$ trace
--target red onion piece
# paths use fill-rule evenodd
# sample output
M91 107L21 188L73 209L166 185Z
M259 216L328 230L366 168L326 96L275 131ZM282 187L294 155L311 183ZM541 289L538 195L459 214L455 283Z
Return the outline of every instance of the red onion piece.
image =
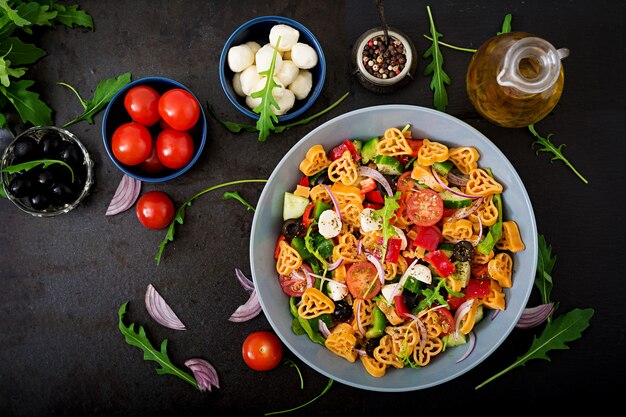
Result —
M460 170L453 168L448 172L447 177L449 183L455 186L464 187L467 183L469 179L469 175L463 174Z
M318 328L321 334L326 338L330 335L330 331L326 323L322 320L319 320L318 318Z
M378 258L371 253L367 252L366 254L366 258L376 267L378 274L380 282L383 284L385 283L385 272L382 264L379 258Z
M257 316L262 310L257 295L256 289L254 289L251 294L248 300L244 304L239 306L235 311L229 318L229 321L234 322L244 322L249 320Z
M446 184L445 184L436 171L436 170L431 167L431 171L436 180L443 188L456 195L465 198L476 199L480 197L481 196L475 196L463 193L457 190L455 190L451 188Z
M362 302L364 302L360 299L359 299L355 302L357 303L356 310L356 320L358 329L360 333L364 336L365 336L366 332L362 324L360 316Z
M546 304L541 304L534 307L526 308L523 312L515 327L525 329L535 327L544 322L552 313L554 309L554 304L555 303L551 302Z
M343 263L344 259L342 257L335 262L328 264L327 269L328 271L332 271L336 269Z
M149 284L145 294L145 303L147 311L154 320L165 327L176 330L186 330L186 326L181 321L162 297L151 284Z
M342 221L342 217L340 209L339 204L336 198L329 187L325 184L322 184L329 195L333 204L335 210L338 216L340 221Z
M382 173L377 170L370 167L360 166L358 169L358 174L362 176L370 177L380 184L385 190L388 196L393 196L393 192L391 186L387 180Z
M464 360L471 354L475 347L476 343L476 336L473 330L468 334L469 338L468 345L467 349L463 355L455 362L458 363Z
M246 291L251 292L255 289L253 281L246 277L240 269L236 268L235 269L235 274L238 280L243 287Z
M108 216L118 214L132 207L138 198L141 190L141 181L124 174L108 207L105 214Z
M191 370L200 390L204 392L207 391L212 392L212 386L219 388L219 379L215 368L206 360L198 358L194 358L187 360L184 364Z
M454 212L451 217L455 218L456 219L462 219L467 217L478 209L482 203L483 199L483 197L478 197L470 206L459 209Z
M498 309L496 310L495 310L491 316L491 320L495 319L499 314L502 310Z
M362 246L363 246L362 242L362 238L359 238L357 244L357 256L360 256L362 251Z
M460 305L455 313L454 317L455 327L453 335L455 340L459 339L458 338L458 334L459 326L461 321L468 313L472 307L475 299L471 299L464 302Z
M367 352L363 349L356 349L357 354L360 356L367 356Z

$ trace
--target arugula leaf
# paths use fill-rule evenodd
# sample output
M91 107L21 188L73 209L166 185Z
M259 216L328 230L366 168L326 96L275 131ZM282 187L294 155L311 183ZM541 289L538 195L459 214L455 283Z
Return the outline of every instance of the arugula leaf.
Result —
M420 294L424 297L413 310L413 312L417 313L431 306L435 302L442 305L449 306L443 295L440 291L442 287L446 288L445 282L444 278L436 277L439 281L434 288L425 288L420 290Z
M74 26L78 26L94 30L93 18L83 10L79 9L77 5L65 6L54 2L51 7L58 12L57 13L55 20L69 28L73 28Z
M258 131L256 127L251 125L235 123L236 122L225 121L219 118L208 101L207 102L207 109L210 116L214 118L214 119L225 127L230 131L234 133L238 133L243 130L250 132L256 132Z
M295 362L288 358L284 358L283 361L284 364L289 366L290 367L295 368L299 376L300 382L300 389L304 389L304 384L302 374L298 366Z
M16 26L21 27L27 26L31 24L30 21L21 17L17 10L12 8L9 4L7 0L0 0L0 8L4 13L4 17L13 22Z
M498 31L497 34L498 35L511 32L511 18L512 18L511 14L507 14L504 19L501 31ZM467 52L473 53L477 52L477 49L460 47L443 42L438 41L439 45L447 47L451 49ZM429 36L424 34L423 36L427 39L433 41L433 38Z
M432 38L432 45L426 51L422 57L427 58L432 57L432 61L427 66L424 71L424 76L428 76L432 74L432 79L430 85L431 90L434 92L434 105L437 110L444 112L448 103L447 91L445 86L450 84L451 80L443 68L443 58L439 46L439 38L443 35L437 31L432 16L431 11L429 6L427 6L430 24L430 30Z
M290 297L289 304L290 308L290 312L294 318L292 322L292 329L296 335L300 335L306 333L310 340L325 347L325 339L320 333L317 326L312 326L310 321L317 320L317 318L311 319L310 320L302 318L298 313L298 309L296 305L296 297Z
M503 233L502 228L502 222L503 218L502 211L502 199L501 194L494 194L493 197L493 201L498 211L498 217L496 223L489 227L489 231L483 240L476 247L479 252L485 255L489 254L493 248L501 238Z
M10 53L10 49L4 56L0 56L0 84L6 87L10 86L10 82L9 76L16 78L20 78L26 73L26 68L11 68L11 60L5 60L6 55Z
M230 199L234 199L238 201L242 204L250 211L255 211L255 208L246 201L240 195L237 191L233 192L225 192L223 195L224 200Z
M19 38L13 37L8 37L0 40L0 55L4 56L6 60L10 61L11 64L18 65L31 64L37 61L41 58L46 55L46 51L32 44L23 43Z
M307 402L299 406L286 410L271 412L266 413L264 414L265 416L283 413L285 413L297 410L306 406L312 403L316 400L321 397L330 389L333 384L334 380L333 379L329 379L328 383L324 389L319 395Z
M72 169L68 164L60 160L42 159L40 160L35 160L13 165L9 165L3 169L0 169L0 172L6 172L12 174L22 171L22 170L27 171L37 166L42 165L44 169L53 164L60 164L66 167L70 170L72 184L74 181L74 173Z
M347 91L345 94L327 108L313 115L295 122L290 123L283 125L277 125L274 130L277 133L287 130L295 126L302 125L308 123L318 117L319 117L328 112L341 103L349 94Z
M586 185L588 182L573 166L563 155L561 149L566 145L564 144L557 146L551 143L550 138L554 134L550 133L546 138L540 136L535 129L534 124L532 124L527 127L533 135L534 135L536 139L530 147L534 149L535 145L540 146L536 151L537 156L539 152L548 152L554 155L550 160L551 164L556 160L560 160L564 162Z
M167 353L167 339L164 339L160 347L160 351L156 350L148 339L143 327L139 325L137 331L135 331L135 323L131 323L127 328L123 322L123 317L126 313L126 307L129 302L125 302L118 311L118 326L121 332L124 336L127 343L140 349L144 352L143 360L155 361L159 366L156 370L158 375L168 374L176 376L189 383L197 389L199 389L197 382L193 376L175 366L170 360Z
M401 192L397 192L393 197L385 196L384 201L384 206L380 209L374 211L374 216L379 216L382 220L383 246L386 250L388 239L392 236L396 235L396 232L390 222L395 215L396 210L400 208L398 201L401 196Z
M509 12L509 14L506 14L503 22L501 31L497 31L497 35L500 35L506 33L510 33L512 29L511 26L511 22L512 16Z
M534 337L531 347L527 353L520 357L510 366L478 385L475 389L478 389L511 370L519 366L525 365L526 362L533 359L544 359L550 361L547 353L552 350L565 350L569 349L566 343L571 342L578 339L582 336L582 332L589 326L589 322L594 313L594 309L589 308L585 309L579 309L577 308L565 314L560 316L553 322L548 322L539 338Z
M272 107L273 105L276 109L280 108L273 95L273 89L280 86L274 80L274 73L277 55L281 37L279 36L276 42L270 66L268 70L258 73L266 76L267 81L264 88L251 94L252 98L261 98L261 102L253 111L259 115L256 126L259 132L258 140L262 142L266 140L270 133L275 127L274 123L278 123L278 119Z
M551 273L556 261L556 256L552 256L552 247L546 243L545 237L539 233L538 240L538 255L537 270L534 282L541 294L543 303L546 304L550 302L551 292L553 285L553 281L551 275Z
M52 125L52 109L40 99L38 94L28 90L35 82L31 80L20 80L22 81L13 82L7 87L0 85L0 90L13 105L19 114L23 122L29 122L35 125L43 125L47 126Z
M205 189L199 192L183 203L177 210L174 218L169 226L165 237L161 243L155 257L158 266L159 265L166 245L170 242L174 240L175 227L176 223L183 224L184 220L185 212L187 206L191 206L194 201L201 196L211 191L233 185L248 183L266 183L267 179L245 179L243 180L238 180L222 183Z
M93 98L92 100L84 100L78 92L73 87L66 83L62 82L56 83L68 88L75 93L84 109L83 113L74 119L64 124L63 127L66 127L79 121L85 120L90 124L94 124L93 116L98 112L114 97L116 93L131 81L131 72L126 72L120 76L100 81L96 87Z

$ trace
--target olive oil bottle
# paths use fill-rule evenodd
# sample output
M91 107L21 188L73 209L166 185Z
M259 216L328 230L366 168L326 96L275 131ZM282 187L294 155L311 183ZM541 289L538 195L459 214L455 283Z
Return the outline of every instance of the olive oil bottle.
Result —
M557 49L545 40L525 32L510 32L490 38L479 48L472 58L469 65L466 80L467 93L472 104L483 117L496 124L505 127L525 127L544 118L553 110L560 98L563 90L564 74L561 60L569 55L569 50L565 48Z

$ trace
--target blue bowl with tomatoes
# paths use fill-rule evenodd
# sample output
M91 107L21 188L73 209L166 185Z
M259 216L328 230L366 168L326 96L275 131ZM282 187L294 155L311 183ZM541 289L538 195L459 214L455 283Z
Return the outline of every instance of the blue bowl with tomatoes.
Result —
M102 136L105 148L112 161L123 173L140 181L157 183L171 180L186 172L196 163L205 146L207 134L206 114L200 102L190 89L175 80L162 77L146 77L131 82L119 91L109 103L105 111L102 124Z

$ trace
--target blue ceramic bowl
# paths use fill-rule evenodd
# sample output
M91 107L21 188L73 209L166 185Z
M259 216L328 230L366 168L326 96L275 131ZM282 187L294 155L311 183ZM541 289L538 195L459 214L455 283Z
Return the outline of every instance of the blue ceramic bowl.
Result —
M106 151L112 161L123 173L140 181L156 183L168 181L177 177L188 171L197 161L205 146L207 135L207 124L205 111L201 103L190 89L178 82L164 77L146 77L131 82L119 91L108 104L105 110L102 123L102 137ZM198 102L200 109L200 116L197 123L189 132L193 138L195 151L192 160L186 165L179 169L166 169L157 174L149 174L144 172L137 166L124 165L115 158L111 148L111 139L117 127L132 120L124 106L124 98L129 89L139 85L152 86L160 95L173 88L181 88L192 94ZM158 135L159 127L158 123L154 126L149 128L154 138Z
M295 20L280 16L263 16L251 20L243 24L234 31L226 42L221 53L219 65L219 72L220 82L225 93L230 102L241 112L251 118L258 119L259 115L253 112L245 103L245 98L237 95L232 85L232 79L234 74L230 69L227 62L227 55L230 48L253 40L262 46L269 42L269 34L272 27L278 24L286 24L300 31L299 41L312 47L318 55L318 64L311 69L313 84L311 91L305 99L296 101L292 109L285 114L278 116L278 121L285 121L293 119L301 115L308 110L319 96L324 86L326 71L326 61L321 45L311 31Z
M259 300L265 316L286 347L312 368L335 381L365 390L388 392L410 391L423 389L447 382L462 375L477 366L497 349L513 330L527 304L534 282L538 253L536 224L531 202L522 181L506 156L487 138L471 126L452 116L432 109L407 105L384 105L359 109L337 117L316 128L295 144L276 166L259 198L251 229L250 250L251 271ZM282 217L284 192L293 190L301 177L299 165L312 145L320 144L327 150L339 144L346 138L366 140L380 135L389 127L404 127L409 122L414 137L425 137L453 146L474 146L480 153L479 166L490 167L504 188L503 201L506 218L517 222L526 249L512 254L513 264L512 288L505 288L506 307L492 320L492 310L486 309L484 318L473 327L477 337L475 348L465 360L457 362L467 349L467 345L452 347L434 358L428 365L418 369L407 367L401 369L389 368L383 377L377 378L370 375L359 361L351 363L322 346L313 342L305 335L296 335L291 328L293 319L289 307L289 297L281 290L273 254L283 221Z

